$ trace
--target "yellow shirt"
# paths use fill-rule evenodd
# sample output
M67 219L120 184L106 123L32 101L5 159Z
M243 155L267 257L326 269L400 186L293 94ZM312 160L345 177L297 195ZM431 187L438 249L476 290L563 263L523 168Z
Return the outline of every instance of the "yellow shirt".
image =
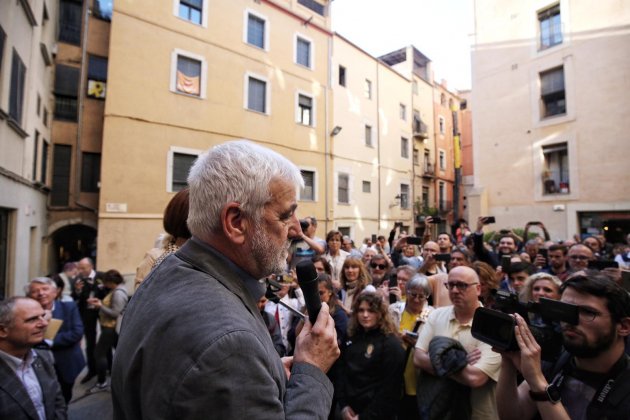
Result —
M413 350L409 355L407 362L405 366L404 374L405 394L416 396L416 371L413 362ZM416 321L421 318L419 316L413 315L403 309L399 329L401 333L404 331L413 331Z

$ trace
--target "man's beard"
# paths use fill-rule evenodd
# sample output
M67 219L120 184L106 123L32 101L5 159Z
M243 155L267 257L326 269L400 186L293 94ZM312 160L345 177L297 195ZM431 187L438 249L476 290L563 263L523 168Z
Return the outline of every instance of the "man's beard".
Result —
M276 246L274 242L269 240L267 232L264 226L264 222L256 221L254 225L251 247L252 256L257 268L261 273L261 277L276 273L283 273L286 269L286 261L288 250L290 245L290 241L285 241L282 246Z
M581 341L578 343L569 341L563 337L563 343L566 350L575 357L584 358L593 358L600 355L603 352L609 349L617 338L615 332L615 327L613 324L607 334L597 337L594 343L586 343L586 338L582 335L580 335Z

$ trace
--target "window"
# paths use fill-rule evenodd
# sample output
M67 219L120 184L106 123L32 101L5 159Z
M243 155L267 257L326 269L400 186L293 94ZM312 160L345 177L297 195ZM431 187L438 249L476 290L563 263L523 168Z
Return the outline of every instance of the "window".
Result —
M401 120L406 121L406 105L402 104L400 104L399 109L400 116Z
M80 72L79 68L61 65L56 65L55 85L54 89L55 99L55 119L73 121L77 121L77 100Z
M267 38L266 29L266 20L265 18L250 11L247 11L247 21L246 42L251 45L255 46L262 49L266 49Z
M94 4L92 10L92 14L96 17L103 20L111 21L112 15L113 4L113 0L94 0Z
M203 0L179 0L178 16L193 23L201 24L202 18L203 4Z
M321 4L314 0L298 0L298 3L317 13L322 16L324 16L325 8L325 6Z
M422 187L422 204L423 208L428 208L430 205L429 197L430 197L429 187Z
M419 165L419 153L418 149L413 148L413 164L415 165Z
M308 68L312 68L312 47L311 49L312 42L300 36L296 36L296 52L295 63L299 64Z
M363 193L371 193L371 182L369 181L362 181L362 189Z
M187 187L187 180L190 168L199 155L174 152L172 156L172 167L171 188L171 192L177 192Z
M53 162L52 185L50 196L51 202L51 206L67 206L69 199L71 160L72 147L67 145L63 145L55 144L53 151Z
M408 150L409 152L409 141L407 138L403 137L401 137L401 157L407 159L408 159L409 155Z
M349 202L349 175L345 173L338 173L338 202L348 204Z
M90 55L88 58L88 75L87 96L92 98L105 99L106 93L107 71L107 66L108 62L107 58Z
M339 85L346 87L346 69L345 67L340 65L338 70L339 72L338 76L339 80L338 81Z
M313 108L313 98L308 96L304 94L298 94L297 114L297 122L305 125L312 126L314 125L313 116L314 109Z
M346 227L338 226L337 230L341 233L342 237L345 236L351 237L351 229L350 227Z
M570 192L569 165L567 143L561 143L543 147L544 164L542 177L543 179L543 194L566 194Z
M365 145L369 147L373 147L372 130L372 126L368 125L365 125L365 133L364 131L365 139Z
M542 112L543 117L548 117L567 113L566 112L566 104L565 93L564 74L563 67L559 67L545 72L540 73Z
M402 209L408 209L409 207L409 185L407 184L400 184L400 205Z
M201 96L201 80L202 62L199 60L181 55L177 55L176 83L175 88L177 92L196 96Z
M82 153L81 178L81 192L99 192L101 157L100 153L91 153L86 152Z
M25 66L15 49L13 49L11 76L10 96L9 101L9 116L21 126L21 120L23 108L24 94L24 87L26 72Z
M415 79L412 83L412 92L417 95L419 93L418 84L418 83Z
M364 92L365 96L367 99L371 99L372 97L372 84L370 80L369 79L365 79Z
M61 0L59 7L59 41L75 45L81 45L82 15L82 1L70 0Z
M42 145L42 154L41 163L40 182L45 185L47 184L47 166L48 160L49 146L48 142L44 139L43 138Z
M44 126L47 127L48 125L48 111L46 107L44 107L43 110L43 118L42 118Z
M0 72L1 72L4 53L5 39L6 41L6 34L1 26L0 27Z
M562 33L560 9L560 5L556 5L538 13L539 28L540 34L540 49L543 50L562 43Z
M38 93L37 95L36 110L36 115L39 117L41 114L41 97Z
M267 82L263 79L247 75L246 102L247 109L263 113L268 113L267 100Z
M445 134L445 121L444 117L440 116L439 119L439 130L440 134Z
M439 184L439 210L441 211L445 211L446 209L445 189L445 183L441 182Z
M446 170L446 166L445 151L441 150L439 152L439 167L441 171L445 171Z
M304 187L300 191L299 199L303 201L315 201L315 172L308 170L301 170L301 174L304 181Z
M446 104L446 97L444 93L441 93L440 96L440 104L441 106L445 106Z

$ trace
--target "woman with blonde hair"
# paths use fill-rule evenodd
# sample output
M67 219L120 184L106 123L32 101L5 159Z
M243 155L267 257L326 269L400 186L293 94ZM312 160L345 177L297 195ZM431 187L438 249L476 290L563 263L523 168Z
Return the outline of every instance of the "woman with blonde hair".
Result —
M350 313L352 309L354 298L367 287L370 282L370 277L362 261L356 258L349 257L345 259L340 272L340 285L341 301L346 312Z

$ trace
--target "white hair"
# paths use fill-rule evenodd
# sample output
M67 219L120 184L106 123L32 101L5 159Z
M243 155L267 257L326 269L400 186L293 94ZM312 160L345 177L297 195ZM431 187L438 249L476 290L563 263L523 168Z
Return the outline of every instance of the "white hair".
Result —
M25 287L25 292L27 295L30 293L30 289L31 285L35 283L40 284L45 284L50 285L53 289L57 289L57 285L55 281L48 277L37 277L33 279L29 281L29 282Z
M256 221L260 218L262 211L271 198L269 190L270 183L274 180L281 180L293 184L297 190L304 185L300 170L290 161L275 151L246 140L239 140L221 144L212 148L200 156L191 168L188 178L190 190L188 224L189 229L192 234L199 237L207 237L220 229L220 215L223 207L230 202L238 202L242 210Z

